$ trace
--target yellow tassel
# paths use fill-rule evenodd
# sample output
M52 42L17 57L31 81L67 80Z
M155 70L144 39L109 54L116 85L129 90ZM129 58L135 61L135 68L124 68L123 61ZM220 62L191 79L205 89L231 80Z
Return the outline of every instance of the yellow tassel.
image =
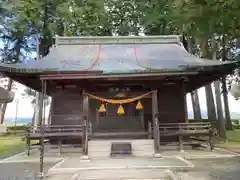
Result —
M122 105L121 105L118 107L117 114L121 115L126 113L125 112L124 109Z
M106 112L106 109L103 103L102 103L98 111L101 112Z
M139 110L143 109L143 107L140 101L139 100L136 106L136 109Z

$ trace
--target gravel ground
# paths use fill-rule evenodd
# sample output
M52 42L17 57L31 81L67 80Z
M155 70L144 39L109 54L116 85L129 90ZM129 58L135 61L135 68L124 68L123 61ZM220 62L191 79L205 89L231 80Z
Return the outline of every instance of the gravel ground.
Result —
M234 180L239 180L240 178L240 158L236 157L237 158L219 159L212 159L192 160L191 162L196 166L195 168L188 171L177 172L180 177L184 180Z
M1 163L0 166L0 180L35 180L39 179L37 175L39 171L40 167L39 168L39 163L35 163L36 162L32 163ZM44 171L48 170L51 167L56 163L45 163L44 166Z

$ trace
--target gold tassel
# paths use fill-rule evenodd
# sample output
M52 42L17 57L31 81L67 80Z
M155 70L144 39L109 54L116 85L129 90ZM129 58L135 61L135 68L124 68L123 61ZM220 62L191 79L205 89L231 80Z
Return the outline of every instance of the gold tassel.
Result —
M123 106L120 104L119 108L118 106L117 114L121 115L126 113L125 112Z
M98 111L101 112L106 112L106 109L104 103L102 103Z
M140 101L139 100L136 106L136 109L139 110L143 109L143 107Z

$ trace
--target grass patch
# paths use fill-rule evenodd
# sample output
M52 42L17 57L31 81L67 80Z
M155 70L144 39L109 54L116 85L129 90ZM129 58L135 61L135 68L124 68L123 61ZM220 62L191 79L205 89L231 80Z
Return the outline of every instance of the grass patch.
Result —
M240 143L240 129L234 129L236 130L228 131L227 132L227 137L229 141L233 141L238 142Z
M0 136L0 158L7 157L19 152L23 150L25 145L24 141L22 140L23 136L19 135L2 135L4 136Z
M227 131L227 141L219 139L217 139L215 144L219 147L228 148L239 148L240 150L240 129L234 129L236 130Z

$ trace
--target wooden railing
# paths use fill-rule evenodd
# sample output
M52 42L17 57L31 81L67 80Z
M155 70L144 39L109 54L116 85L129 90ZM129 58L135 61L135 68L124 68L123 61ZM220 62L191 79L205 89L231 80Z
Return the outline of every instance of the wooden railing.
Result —
M28 157L30 154L30 150L31 146L30 145L31 140L36 139L40 141L40 172L43 173L44 152L44 140L47 139L53 139L58 140L59 146L59 153L61 153L62 145L62 140L75 138L80 140L82 136L82 144L83 154L86 155L88 154L88 133L91 132L91 126L87 125L89 124L85 120L83 125L45 125L37 126L27 127L26 132L26 139L27 153Z
M25 136L26 138L26 146L27 154L29 157L31 146L31 140L38 140L43 141L47 139L49 140L53 139L58 141L59 148L59 152L61 153L62 143L63 140L70 139L82 139L82 143L83 151L84 154L87 154L87 148L88 144L89 133L91 133L91 126L85 123L86 124L80 125L45 125L28 127L26 128L26 132Z
M48 136L60 136L64 134L62 133L77 132L83 132L84 126L85 125L41 125L39 126L35 126L27 127L26 130L27 134L31 137L32 136L34 137L38 135L38 134L40 135L42 134L47 137Z
M26 133L30 135L35 136L39 133L39 134L43 133L45 136L49 136L54 135L54 132L59 134L55 134L57 136L62 136L59 133L64 133L79 132L83 132L83 130L85 127L85 125L42 125L38 126L31 126L26 128ZM91 127L89 124L88 128L88 132L92 133L91 132Z
M162 123L158 125L158 131L155 130L157 132L159 132L159 141L161 136L176 136L178 137L179 145L179 149L182 150L183 148L183 137L200 137L205 136L209 137L208 141L210 146L211 152L213 148L212 138L213 134L213 124L208 122L198 122L196 123ZM153 128L149 129L149 132L154 132L154 128L154 125L150 126ZM158 136L154 135L154 137L158 138Z
M199 134L207 134L211 132L212 130L212 124L207 122L203 122L201 123L169 123L159 124L159 129L161 133L161 135L170 136L175 134L178 135L180 134L183 135Z

